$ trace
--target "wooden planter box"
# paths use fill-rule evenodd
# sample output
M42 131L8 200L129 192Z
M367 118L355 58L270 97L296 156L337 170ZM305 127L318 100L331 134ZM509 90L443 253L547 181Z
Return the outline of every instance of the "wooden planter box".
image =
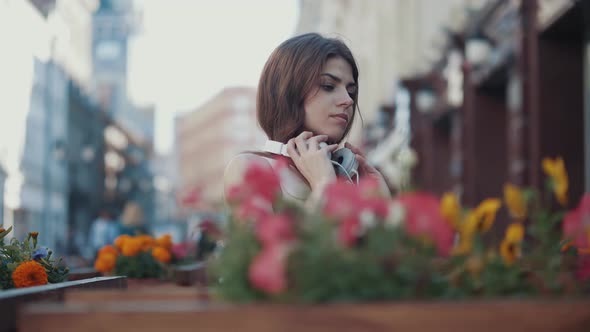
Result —
M72 281L68 281L60 283L26 288L3 290L0 291L0 331L16 331L16 319L17 313L20 307L28 303L53 302L58 302L63 301L65 292L73 289L101 289L110 288L121 289L126 287L126 277L98 277L94 278Z
M74 331L84 331L139 330L143 332L172 330L177 331L217 331L265 332L276 331L287 332L304 331L308 332L389 331L447 331L451 332L466 331L496 332L525 331L543 332L554 331L590 331L590 300L551 301L547 300L506 300L450 302L404 302L299 306L293 305L271 305L267 304L238 306L211 302L198 301L193 297L149 301L144 298L134 298L124 302L120 298L100 301L84 301L80 298L55 305L41 303L29 305L22 311L19 320L19 331L50 331L63 332L64 328Z

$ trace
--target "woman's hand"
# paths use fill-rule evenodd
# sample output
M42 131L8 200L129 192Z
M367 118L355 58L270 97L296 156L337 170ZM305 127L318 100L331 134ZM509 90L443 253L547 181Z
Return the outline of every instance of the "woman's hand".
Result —
M330 145L320 148L319 143L327 141L328 135L319 135L315 136L310 132L306 131L287 142L287 151L292 160L299 171L305 178L311 186L312 191L322 190L325 185L335 179L336 175L330 160L328 157L328 152L333 152L338 147L337 144Z
M378 180L382 189L383 193L387 195L387 196L391 196L391 193L383 176L375 167L368 163L368 162L362 151L358 148L347 142L345 143L345 147L351 150L355 155L356 159L359 163L359 167L358 171L361 178L367 176L372 177Z

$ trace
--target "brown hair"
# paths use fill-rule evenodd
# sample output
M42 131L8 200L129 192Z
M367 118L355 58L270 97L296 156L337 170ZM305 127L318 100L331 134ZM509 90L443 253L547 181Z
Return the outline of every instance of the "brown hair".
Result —
M316 33L308 33L288 39L275 49L265 64L259 82L257 94L257 111L258 123L270 139L284 143L304 130L304 122L305 118L304 105L305 98L315 89L323 68L328 59L335 57L341 57L351 65L354 82L357 83L357 88L352 96L353 102L353 112L350 123L343 136L347 135L354 120L357 108L358 97L358 69L351 51L341 40L333 38L326 38Z

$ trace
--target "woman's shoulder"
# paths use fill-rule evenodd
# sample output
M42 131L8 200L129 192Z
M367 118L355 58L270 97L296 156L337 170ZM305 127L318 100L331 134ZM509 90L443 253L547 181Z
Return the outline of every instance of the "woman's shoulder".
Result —
M228 188L229 187L235 184L240 183L243 178L243 175L248 166L254 163L262 164L263 165L272 167L272 158L262 153L251 151L253 152L243 152L235 156L230 160L226 166L224 173L224 187Z
M246 167L252 163L258 163L271 166L272 164L272 158L264 153L260 153L255 151L251 151L247 152L243 152L238 154L232 158L229 162L226 167L226 172L229 170L245 170Z

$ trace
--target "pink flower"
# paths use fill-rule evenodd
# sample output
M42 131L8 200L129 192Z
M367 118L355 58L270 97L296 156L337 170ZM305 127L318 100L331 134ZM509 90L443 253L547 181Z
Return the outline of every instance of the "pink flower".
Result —
M248 188L249 195L256 195L269 202L273 202L277 194L280 193L280 180L278 175L271 166L259 163L252 163L245 172L243 185Z
M243 221L247 221L247 220L255 222L261 220L272 213L272 205L270 202L259 196L251 196L243 201L241 203L236 209L235 213L238 220Z
M430 194L421 192L412 193L401 195L398 199L401 204L405 207L406 213L405 229L411 236L425 236L434 242L439 255L446 256L450 253L453 243L454 234L452 229L440 214L439 201L436 197Z
M253 260L249 268L249 280L253 287L266 293L275 295L284 292L287 288L286 266L289 249L287 245L272 245L263 248Z
M361 227L359 219L355 217L348 217L342 222L338 226L338 240L346 247L353 247L356 243L358 239L360 233Z
M328 185L324 191L325 203L324 201L323 211L326 216L341 219L353 216L358 215L359 211L358 202L360 198L358 188L344 180L338 179L338 180Z
M204 233L213 238L216 238L221 235L221 231L217 225L212 221L208 219L201 221L198 227L201 232Z
M256 224L255 229L256 235L258 239L264 247L280 244L291 241L295 239L295 234L292 222L288 216L281 214L277 215L268 215L259 220Z
M572 244L580 251L585 252L590 251L589 235L590 229L590 193L586 193L582 198L577 208L567 213L564 217L562 225L564 237L574 242Z
M228 192L226 198L228 202L238 205L254 196L258 197L267 202L272 203L281 190L280 185L280 180L278 175L272 167L266 164L265 164L255 162L248 165L243 177L242 182L231 187ZM283 161L279 161L276 166L278 170L286 166Z
M191 244L187 243L176 243L172 245L171 252L173 256L174 257L179 260L185 258L188 254L191 249L194 249Z
M194 188L188 192L185 196L183 196L181 200L181 204L188 207L193 206L193 207L198 205L202 200L202 198L201 189L197 187L198 188Z
M358 217L362 211L366 211L374 213L377 217L382 219L386 217L388 213L388 200L380 196L379 189L379 184L375 179L369 178L362 178L358 186L356 186L340 179L326 187L324 194L326 200L323 207L323 211L328 217L332 217L340 220L353 217Z

